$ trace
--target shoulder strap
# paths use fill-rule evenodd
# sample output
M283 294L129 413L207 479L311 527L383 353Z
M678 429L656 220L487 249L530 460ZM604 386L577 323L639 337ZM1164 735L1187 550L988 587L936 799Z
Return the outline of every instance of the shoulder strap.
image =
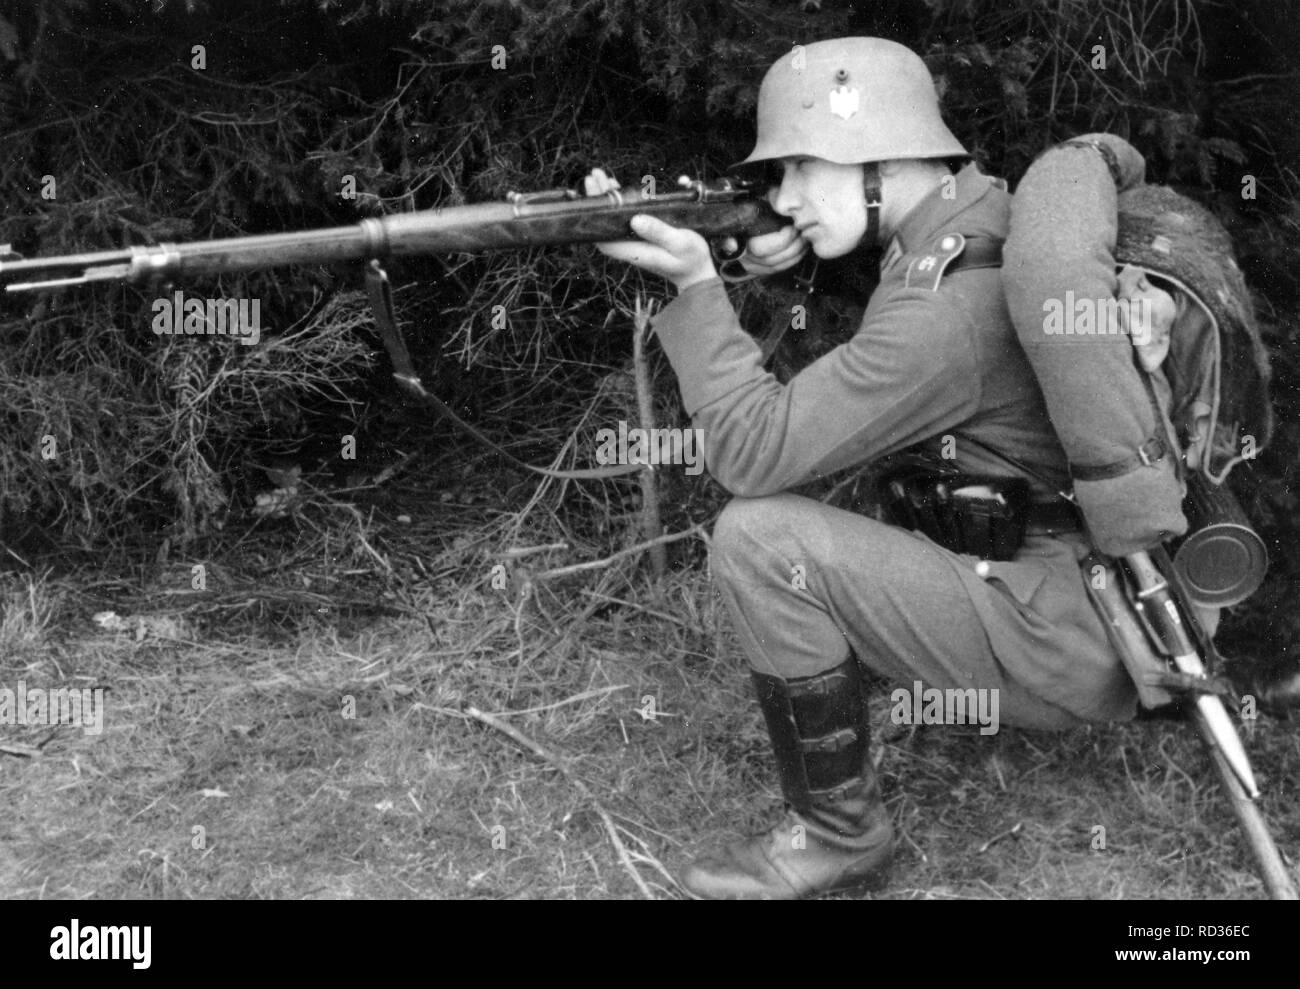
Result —
M1149 374L1141 371L1140 376L1147 392L1155 422L1155 432L1132 454L1107 464L1086 466L1070 464L1070 472L1073 479L1085 481L1102 481L1122 476L1145 466L1152 466L1160 462L1169 452L1163 433L1164 413L1160 406ZM1181 457L1175 463L1181 475Z
M1143 378L1156 420L1157 432L1138 448L1134 454L1108 464L1093 466L1068 465L1072 480L1095 481L1118 477L1144 466L1152 466L1160 461L1168 452L1168 447L1159 431L1164 418L1148 375L1143 374ZM1055 488L1054 484L1040 473L1022 462L962 432L953 431L960 439L998 458L1041 482L1049 488ZM1058 495L1065 500L1073 502L1072 492L1058 491Z
M967 237L957 231L940 235L930 246L928 250L914 254L908 266L905 278L905 287L919 287L937 291L944 276L961 270L1001 267L1003 241L997 238L976 236Z
M1122 174L1117 156L1111 147L1101 142L1078 139L1061 142L1057 147L1082 147L1094 149L1101 155L1109 170L1117 189L1122 187Z

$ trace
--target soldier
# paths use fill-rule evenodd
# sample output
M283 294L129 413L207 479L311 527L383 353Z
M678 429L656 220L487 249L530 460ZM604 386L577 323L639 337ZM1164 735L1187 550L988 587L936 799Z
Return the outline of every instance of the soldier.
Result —
M970 157L940 118L933 82L921 58L899 44L875 38L848 38L797 48L769 69L759 93L757 145L743 165L778 164L782 177L772 205L792 226L749 242L743 262L751 273L768 274L791 267L810 249L819 258L840 258L861 245L885 247L878 284L855 336L782 385L763 369L759 346L742 330L702 237L643 216L631 224L641 241L602 245L601 250L674 282L679 295L653 322L677 376L684 406L703 435L708 469L734 495L713 529L711 567L739 635L769 732L787 809L775 827L693 862L680 877L686 890L705 898L794 899L880 881L895 839L870 756L861 664L890 680L931 688L994 691L1002 722L1045 730L1133 717L1137 695L1086 593L1078 566L1091 550L1075 513L1055 494L1070 484L1066 459L1007 311L998 266L1011 200L1004 183L958 161ZM791 486L919 444L954 452L965 473L1022 478L1029 490L1023 543L1010 559L985 559L944 547L925 535L786 493ZM1118 139L1112 148L1123 183L1140 180L1143 161ZM598 170L587 179L587 193L601 194L618 183Z

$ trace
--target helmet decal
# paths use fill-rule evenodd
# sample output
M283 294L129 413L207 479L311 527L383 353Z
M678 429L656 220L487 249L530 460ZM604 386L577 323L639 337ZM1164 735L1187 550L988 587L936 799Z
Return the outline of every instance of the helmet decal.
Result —
M829 95L831 113L843 119L847 120L857 113L860 105L859 92L856 88L841 85L832 90Z

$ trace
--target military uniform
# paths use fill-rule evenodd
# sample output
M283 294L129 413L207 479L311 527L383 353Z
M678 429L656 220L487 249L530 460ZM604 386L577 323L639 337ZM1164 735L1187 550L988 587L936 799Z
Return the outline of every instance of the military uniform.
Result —
M968 166L957 175L953 199L938 188L906 216L884 261L880 281L854 338L806 368L783 387L761 367L759 348L740 326L719 280L693 285L658 316L654 327L679 379L684 406L703 435L706 462L713 476L739 497L725 508L714 532L712 567L753 668L781 678L808 677L838 666L850 652L874 671L910 686L918 678L929 688L998 688L1002 721L1054 729L1133 716L1136 694L1089 600L1078 565L1090 548L1080 532L1031 532L1013 561L984 563L941 547L925 536L782 492L799 483L925 441L954 436L958 466L970 473L1013 475L1018 472L985 446L1033 469L1034 497L1046 502L1068 483L1066 460L1007 312L998 268L957 269L961 244L1006 237L1011 198L1002 182Z
M929 161L969 157L942 121L929 72L916 53L884 39L848 38L797 47L770 68L759 91L757 144L742 166L783 161L782 197L796 216L811 194L841 205L843 186L808 187L797 164L802 157L861 168L866 223L861 243L880 243L887 174L897 176L896 234L884 257L879 283L855 336L782 385L763 369L759 346L741 329L719 279L693 283L654 320L714 476L738 497L723 510L713 533L711 565L749 661L787 806L777 826L694 861L680 875L684 889L706 898L795 898L863 885L881 878L895 840L870 756L862 665L901 684L998 698L998 722L1048 729L1130 718L1137 712L1137 689L1093 604L1080 567L1096 544L1106 553L1129 552L1183 529L1175 437L1156 398L1089 405L1088 380L1140 386L1127 339L1093 340L1082 375L1048 331L1039 309L1072 285L1114 302L1116 190L1142 180L1142 159L1125 143L1103 135L1037 169L1041 187L1019 216L1009 271L971 260L1007 239L1011 199L1003 183L969 166L918 200L907 181L941 174ZM983 551L986 561L945 547L972 545L935 524L939 544L924 535L786 493L792 486L917 445L940 445L964 474L1019 478L1030 490L1027 537L1013 553ZM1144 200L1131 202L1131 259L1193 283L1206 282L1179 216L1152 221ZM1058 199L1090 207L1084 233L1054 213ZM1075 482L1089 537L1058 496ZM1232 280L1216 297L1225 316L1234 315ZM779 264L788 248L775 247L758 269ZM1181 379L1196 367L1193 353L1176 371ZM967 484L948 491L954 502L971 492ZM1119 518L1097 506L1134 507ZM1159 263L1165 255L1179 255L1172 272ZM1012 481L994 484L1012 498Z
M944 443L967 475L1022 475L1039 503L1052 503L1068 481L1066 460L1008 313L998 268L971 262L1007 236L1010 200L1004 184L968 166L918 199L899 185L900 213L878 284L855 336L782 385L762 369L760 347L741 329L719 279L691 284L655 321L656 332L678 376L685 407L702 433L706 462L714 476L738 497L722 512L713 534L711 565L749 660L786 802L785 818L776 827L692 862L681 874L685 889L707 898L796 898L877 881L890 860L895 836L870 756L862 666L908 686L966 691L986 689L988 714L996 697L999 722L1053 729L1134 715L1137 696L1087 595L1078 565L1090 549L1073 518L1052 527L1049 511L1034 511L1035 525L1014 557L986 561L942 547L923 535L785 493L794 485L922 443ZM836 165L861 165L866 244L880 243L886 186L881 162L901 161L891 174L939 175L920 161L969 157L942 121L930 72L916 53L884 39L850 38L797 47L770 68L759 91L757 144L742 166L813 157ZM796 179L791 195L807 195Z

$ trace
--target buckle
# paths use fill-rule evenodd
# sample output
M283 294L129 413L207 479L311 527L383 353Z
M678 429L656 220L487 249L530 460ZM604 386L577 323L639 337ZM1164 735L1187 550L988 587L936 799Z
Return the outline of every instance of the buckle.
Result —
M1160 437L1153 437L1139 447L1137 451L1137 456L1143 465L1149 467L1155 466L1163 460L1166 452L1165 444ZM1147 451L1150 446L1154 452L1154 456Z

